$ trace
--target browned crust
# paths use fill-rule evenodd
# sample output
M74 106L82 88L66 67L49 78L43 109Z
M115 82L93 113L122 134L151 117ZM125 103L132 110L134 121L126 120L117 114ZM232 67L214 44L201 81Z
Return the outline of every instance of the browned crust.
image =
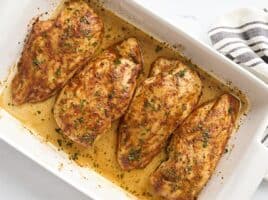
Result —
M191 113L185 121L173 134L169 148L169 159L161 164L157 170L151 175L151 183L156 193L165 199L176 200L195 200L202 189L210 178L218 163L224 151L229 138L235 126L240 108L240 101L235 97L229 94L224 94L218 98L206 103L201 106Z
M84 1L78 0L66 1L64 8L54 20L40 21L37 19L34 24L24 47L18 66L18 71L12 82L12 97L14 105L19 105L27 102L34 103L46 100L47 99L57 93L73 75L73 74L87 62L98 48L102 40L104 31L102 21L90 7ZM84 46L88 43L92 44L92 46ZM90 38L85 34L91 34L91 38ZM69 45L67 49L67 44Z
M119 119L123 115L131 100L136 86L136 81L140 71L142 70L142 58L133 59L131 52L136 52L140 50L140 46L138 42L135 38L129 38L111 47L110 47L88 63L81 71L75 75L63 89L58 97L54 107L54 116L58 125L62 130L64 134L74 141L86 147L93 145L96 139L110 129L112 121ZM140 60L141 63L136 63L135 60ZM141 53L139 52L136 56L141 56ZM82 101L83 106L80 105Z
M128 170L142 168L148 165L154 157L156 155L161 151L170 135L175 129L197 104L201 95L201 82L197 73L179 61L162 58L159 58L153 63L152 68L156 68L160 66L160 72L155 73L142 84L139 86L127 112L120 124L117 145L117 159L119 164L123 170ZM149 109L145 104L155 98L159 103L154 104L158 109ZM178 114L171 114L170 120L163 116L165 111L170 111ZM172 107L165 108L166 102L170 102L172 98L176 103L178 100L178 104L174 103L173 105L169 103ZM155 126L164 127L165 130L158 131L153 128ZM176 76L171 73L178 74L179 80L178 83ZM178 106L182 104L182 108ZM180 93L184 90L185 93Z

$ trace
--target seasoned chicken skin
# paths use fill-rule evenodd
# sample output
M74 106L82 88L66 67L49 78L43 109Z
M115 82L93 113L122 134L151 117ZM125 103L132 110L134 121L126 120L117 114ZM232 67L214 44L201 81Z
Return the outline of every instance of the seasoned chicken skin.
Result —
M18 71L12 82L12 96L14 104L18 105L28 102L39 102L47 99L53 95L62 88L65 84L84 63L90 59L101 43L103 35L103 25L101 20L88 5L88 4L81 0L72 0L66 2L63 9L54 20L41 21L37 20L34 24L32 30L26 43L18 65Z
M156 193L163 198L171 200L194 200L210 178L225 148L227 142L235 126L240 106L239 100L230 94L225 94L216 99L204 104L191 113L190 115L178 129L174 132L168 149L169 153L169 159L161 164L159 168L151 175L151 183Z
M171 60L163 58L159 58L153 64L150 78L146 79L138 88L131 104L120 125L119 131L117 156L118 162L122 169L127 170L143 168L153 159L155 155L159 153L171 134L183 120L187 117L197 104L200 96L202 87L200 79L197 73L187 66L178 60Z
M129 38L105 51L88 63L83 70L75 75L62 90L59 95L54 107L54 114L57 124L62 130L64 134L74 141L84 146L89 146L93 144L97 137L106 132L111 127L111 123L121 117L127 109L133 95L136 85L136 80L142 67L142 57L138 41L134 38Z

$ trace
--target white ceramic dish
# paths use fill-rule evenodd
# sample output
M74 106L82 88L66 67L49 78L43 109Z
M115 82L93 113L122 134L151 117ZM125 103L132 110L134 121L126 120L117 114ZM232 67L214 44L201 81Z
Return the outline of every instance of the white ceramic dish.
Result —
M250 103L250 109L247 115L243 117L241 125L237 133L230 140L228 145L234 145L233 151L223 156L212 178L199 196L199 200L226 200L249 199L262 179L268 171L268 151L260 142L263 136L265 128L268 123L268 87L261 81L255 77L249 72L234 64L221 55L217 53L208 46L192 38L182 31L164 21L151 11L145 9L140 5L131 0L104 0L104 5L118 15L150 34L158 38L171 44L181 44L184 48L183 53L197 64L207 71L210 72L224 81L229 80L247 95ZM59 152L51 145L44 143L38 138L29 133L20 123L3 110L1 110L0 129L0 138L42 166L90 197L97 200L111 199L124 199L135 198L90 169L82 168L69 160L67 155ZM0 31L1 35L0 40L0 79L5 80L8 74L9 69L19 57L23 45L17 42L22 41L27 31L27 26L30 20L35 16L46 11L52 11L58 4L60 0L0 0Z

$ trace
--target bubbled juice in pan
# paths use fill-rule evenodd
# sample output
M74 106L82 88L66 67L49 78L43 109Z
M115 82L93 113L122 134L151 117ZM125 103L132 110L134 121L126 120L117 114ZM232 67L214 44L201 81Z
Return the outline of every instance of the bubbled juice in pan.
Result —
M0 106L20 121L34 134L42 137L44 141L49 142L56 146L59 151L63 151L67 153L71 159L78 163L80 166L92 168L103 176L135 195L140 199L158 199L153 194L149 182L149 176L159 165L161 161L165 159L165 154L164 150L157 156L153 160L145 169L138 170L134 170L127 172L121 170L116 160L116 142L118 121L114 123L111 130L104 134L95 144L93 148L84 148L74 143L62 135L56 124L52 114L52 108L55 101L55 96L43 102L35 104L25 104L21 106L16 106L12 105L9 82L15 74L11 74L7 82L7 84L1 96L0 102ZM119 18L111 12L104 9L96 2L90 1L90 6L97 12L104 22L105 28L105 36L100 51L113 44L126 38L134 36L139 40L143 53L144 63L143 70L139 78L139 83L147 77L150 70L151 63L159 56L163 56L169 58L176 58L188 63L192 67L199 72L203 85L203 93L201 98L199 104L214 98L227 91L232 93L239 97L242 103L241 113L245 112L247 108L247 104L245 98L240 91L232 89L207 74L199 68L191 63L185 58L181 56L179 52L172 49L161 43L130 24Z

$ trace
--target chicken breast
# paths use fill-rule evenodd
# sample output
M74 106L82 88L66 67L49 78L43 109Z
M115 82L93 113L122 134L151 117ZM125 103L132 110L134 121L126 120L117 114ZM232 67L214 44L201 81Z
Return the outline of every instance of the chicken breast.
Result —
M132 98L136 85L136 80L142 67L142 57L138 41L134 38L130 38L105 51L86 65L82 71L76 74L64 88L59 95L54 107L54 115L57 123L62 130L64 134L74 141L84 146L89 146L93 144L97 137L106 132L111 127L111 123L121 117L125 112Z
M191 114L179 128L174 132L168 149L169 155L169 159L161 164L159 168L151 175L151 183L156 193L163 198L171 200L194 200L210 178L225 148L227 142L235 126L240 106L239 100L230 94L224 94L218 98L201 106L193 112Z
M70 0L65 3L64 7L57 17L53 20L41 21L37 20L34 24L31 32L23 50L22 55L18 64L18 71L12 82L12 96L14 104L19 105L27 102L36 103L47 99L53 95L62 88L65 84L82 65L91 58L101 43L103 35L103 25L101 20L88 5L88 4L81 0Z
M187 117L197 104L201 93L202 86L198 74L189 67L177 60L171 60L163 58L158 58L152 66L151 77L144 81L138 89L129 108L120 125L119 131L117 156L118 162L122 169L127 170L143 168L159 153L169 137L179 124Z

